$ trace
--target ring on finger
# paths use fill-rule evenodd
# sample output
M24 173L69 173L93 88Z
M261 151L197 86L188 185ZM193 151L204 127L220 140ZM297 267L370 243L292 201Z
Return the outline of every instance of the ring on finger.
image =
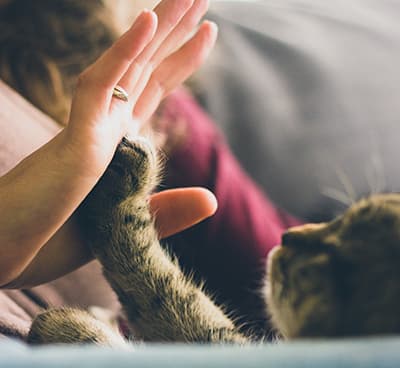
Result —
M128 102L129 97L128 93L120 86L118 85L114 87L112 96L125 102Z

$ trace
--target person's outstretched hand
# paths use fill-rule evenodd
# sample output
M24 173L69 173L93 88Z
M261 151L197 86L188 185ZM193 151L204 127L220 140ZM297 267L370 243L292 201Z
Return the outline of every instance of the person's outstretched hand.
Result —
M80 76L77 90L73 102L69 124L66 129L67 144L73 154L81 156L81 163L86 171L91 173L96 177L103 172L111 160L116 147L124 135L135 136L138 132L142 122L146 121L155 111L162 99L194 72L204 60L215 43L217 29L213 23L205 22L199 27L191 38L187 38L195 29L199 21L208 8L208 0L164 0L152 11L145 10L138 17L130 29L98 60ZM204 189L182 189L157 194L152 197L151 204L161 236L167 236L186 228L214 213L216 206L215 197ZM113 88L119 85L130 95L127 102L113 96Z
M156 8L154 12L146 10L142 12L129 30L91 66L80 75L77 89L73 99L71 113L68 125L65 131L66 144L74 155L79 155L85 171L97 176L103 172L111 160L117 145L124 135L137 135L141 122L146 121L152 114L166 95L179 85L199 67L213 46L216 38L217 29L214 24L206 21L198 29L192 38L187 39L207 9L208 0L164 0ZM113 88L119 85L130 95L127 102L113 96Z
M25 159L6 175L0 178L0 212L8 214L0 224L0 285L11 287L26 287L46 282L70 272L90 260L91 256L76 231L73 213L103 174L111 160L118 144L124 135L137 135L142 121L146 121L158 106L161 100L198 68L214 45L218 28L208 21L196 26L208 7L208 0L162 0L155 10L142 12L128 31L90 67L80 77L73 100L69 122L65 129L53 139ZM151 204L161 236L168 236L189 226L212 214L216 207L215 198L207 191L200 189L183 189L156 194L152 197ZM113 97L113 88L118 85L125 89L129 95L128 102Z

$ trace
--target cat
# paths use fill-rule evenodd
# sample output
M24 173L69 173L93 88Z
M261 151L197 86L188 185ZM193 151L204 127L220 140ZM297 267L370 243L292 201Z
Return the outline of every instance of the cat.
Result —
M265 288L266 298L273 323L283 336L289 338L326 336L330 337L393 334L400 332L400 317L398 311L400 303L400 194L379 194L361 200L350 208L341 216L331 222L313 225L307 225L289 230L282 238L282 246L275 248L268 257L268 282Z
M266 302L273 324L284 338L312 337L327 336L332 337L400 333L400 318L397 311L400 299L400 269L398 265L400 254L400 194L375 195L361 201L352 207L342 216L329 223L303 226L291 229L282 236L282 245L275 248L268 257L267 278L264 290ZM83 230L95 256L102 265L105 276L118 296L137 338L147 341L168 342L220 343L248 344L259 340L253 336L240 332L233 319L225 313L223 306L217 306L205 292L180 270L178 264L160 245L148 205L148 198L158 181L159 166L155 150L152 145L141 138L131 142L123 139L107 171L79 209ZM45 311L33 321L28 338L29 343L94 343L107 346L126 347L127 343L120 335L85 311L64 308Z

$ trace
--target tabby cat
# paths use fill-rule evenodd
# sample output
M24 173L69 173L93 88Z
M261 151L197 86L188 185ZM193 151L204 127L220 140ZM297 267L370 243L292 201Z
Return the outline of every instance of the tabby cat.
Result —
M274 324L284 336L291 338L303 336L309 337L320 336L351 336L381 334L394 334L400 332L400 316L398 312L400 301L400 194L379 194L359 201L340 217L331 222L313 225L307 225L289 230L282 238L282 245L271 252L268 261L268 280L266 288L266 298L271 316Z
M316 225L307 225L290 230L282 237L282 246L275 248L268 258L268 275L265 288L266 299L273 323L285 338L328 336L337 336L400 333L400 317L397 310L400 300L400 269L397 264L400 257L400 196L394 194L376 196L363 200L351 208L341 217L329 223ZM177 263L160 246L148 205L148 196L157 183L158 167L156 155L152 145L141 138L133 142L124 139L118 148L110 167L79 209L85 234L94 254L102 265L105 276L117 294L136 336L146 341L220 343L245 343L254 341L253 337L240 333L222 307L217 306L205 292L181 271ZM121 336L86 312L70 309L47 310L33 321L28 341L32 343L82 343L91 342L111 346L127 346Z

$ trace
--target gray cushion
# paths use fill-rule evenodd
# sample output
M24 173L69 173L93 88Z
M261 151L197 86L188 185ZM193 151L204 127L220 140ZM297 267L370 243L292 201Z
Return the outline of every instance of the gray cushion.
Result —
M329 218L344 209L344 203L374 191L398 191L400 187L400 172L398 161L400 154L400 72L400 3L396 1L370 0L341 0L332 2L317 0L265 0L257 2L215 2L209 16L221 26L217 48L207 65L199 75L199 85L203 103L225 132L234 151L250 174L258 181L275 202L297 215L310 220Z
M183 345L136 345L133 352L126 352L90 346L51 346L31 348L12 342L0 342L0 366L18 368L67 368L75 367L98 368L102 367L123 368L141 367L152 368L264 368L339 368L398 368L400 364L400 338L397 336L389 338L374 338L331 340L313 340L271 344L266 346L249 346L245 347L231 346Z

